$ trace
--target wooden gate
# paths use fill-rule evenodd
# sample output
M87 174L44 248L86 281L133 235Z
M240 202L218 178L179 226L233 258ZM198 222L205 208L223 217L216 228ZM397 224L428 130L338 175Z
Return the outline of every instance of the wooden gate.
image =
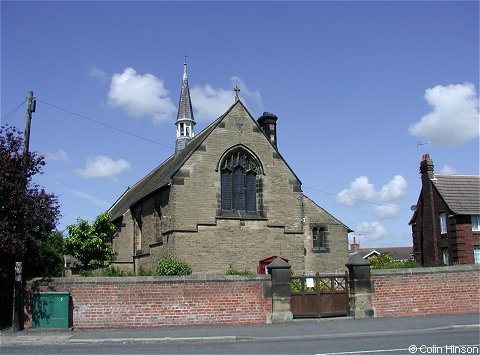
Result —
M348 315L349 307L348 282L348 273L343 274L325 274L323 275L317 274L313 276L292 276L291 281L291 310L294 317L315 317L344 316Z

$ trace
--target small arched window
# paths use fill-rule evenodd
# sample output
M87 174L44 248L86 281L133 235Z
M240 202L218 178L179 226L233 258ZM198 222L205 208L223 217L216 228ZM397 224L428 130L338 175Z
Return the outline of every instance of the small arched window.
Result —
M249 213L257 213L257 198L256 187L257 183L258 165L252 157L244 149L236 149L225 157L221 165L221 207L222 211L237 211Z
M313 249L316 250L324 250L326 249L325 244L325 228L323 227L317 228L319 227L315 227L312 229Z

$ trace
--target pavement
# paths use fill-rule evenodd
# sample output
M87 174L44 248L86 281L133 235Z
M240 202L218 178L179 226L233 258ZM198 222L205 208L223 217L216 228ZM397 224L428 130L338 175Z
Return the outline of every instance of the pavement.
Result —
M62 343L110 343L145 342L231 341L241 340L310 339L352 337L365 335L373 332L377 335L399 334L404 334L433 331L442 329L471 328L478 329L480 342L480 314L460 314L458 315L442 315L411 317L358 319L348 317L311 319L297 319L290 323L282 323L251 325L216 325L140 328L90 329L29 329L21 331L4 330L0 331L0 345L32 345Z

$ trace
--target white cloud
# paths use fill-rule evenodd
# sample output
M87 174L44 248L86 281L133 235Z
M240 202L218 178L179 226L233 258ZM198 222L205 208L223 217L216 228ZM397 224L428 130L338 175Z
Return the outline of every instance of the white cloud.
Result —
M446 86L439 85L426 90L425 95L426 100L432 108L431 112L425 115L408 129L410 133L419 138L425 139L430 143L440 146L456 146L464 143L479 136L479 122L478 99L475 87L472 83L466 83L462 84L453 84Z
M219 117L235 102L235 95L234 90L235 84L238 84L240 91L239 97L246 106L252 106L252 108L259 112L263 112L263 104L261 95L258 90L252 90L245 84L244 80L237 76L230 77L231 89L215 88L209 84L202 86L197 85L190 89L192 104L195 111L195 119L198 121L203 121L210 122Z
M116 160L116 161L106 156L95 156L87 159L86 165L84 169L77 169L76 173L85 178L108 177L115 179L115 176L126 170L130 170L130 163L122 159Z
M363 201L370 201L374 200L387 201L392 201L401 198L405 196L407 184L406 180L401 175L397 175L379 190L381 191L376 191L375 187L369 180L367 176L361 176L357 178L350 184L349 188L342 190L336 197L336 203L350 207L358 206Z
M397 175L385 185L382 188L379 193L379 199L383 201L390 201L398 199L405 196L407 184L406 180L401 175Z
M98 78L103 81L109 80L108 79L108 74L99 69L95 66L94 66L90 68L88 74L91 77Z
M110 204L107 202L99 199L84 192L69 188L64 188L64 190L73 195L80 198L85 200L94 205L106 208L110 207Z
M374 185L369 182L368 177L364 176L360 176L353 181L348 189L344 189L337 195L336 199L337 203L347 206L351 207L356 206L361 203L361 200L365 201L373 199L377 194L374 189Z
M362 222L356 226L355 230L357 235L361 235L362 242L372 241L379 240L383 238L388 234L386 228L377 221L372 222Z
M70 160L66 152L61 148L59 148L56 152L50 153L52 152L46 152L46 156L45 157L48 162L59 162L68 163Z
M394 219L400 216L401 212L401 209L395 204L389 204L387 205L375 206L374 209L374 213L378 218L383 219Z
M134 68L128 67L121 73L114 74L111 80L109 93L108 94L109 100L108 102L110 106L120 108L126 111L128 115L135 117L151 116L153 124L157 124L161 122L174 119L176 109L169 96L169 92L164 86L164 82L153 75L148 73L143 75L137 74Z
M441 170L441 174L457 174L457 170L453 167L452 167L447 164L445 164Z
M208 84L202 87L197 85L190 89L192 104L195 110L195 119L198 121L205 121L210 122L219 117L234 103L234 94L233 90L227 90L220 88L216 89Z

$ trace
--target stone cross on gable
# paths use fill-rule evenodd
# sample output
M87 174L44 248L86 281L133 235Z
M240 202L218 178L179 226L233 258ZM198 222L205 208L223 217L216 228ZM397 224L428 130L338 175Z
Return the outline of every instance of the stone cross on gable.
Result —
M234 89L235 93L235 101L239 101L239 95L240 89L238 85L239 84L236 84Z

